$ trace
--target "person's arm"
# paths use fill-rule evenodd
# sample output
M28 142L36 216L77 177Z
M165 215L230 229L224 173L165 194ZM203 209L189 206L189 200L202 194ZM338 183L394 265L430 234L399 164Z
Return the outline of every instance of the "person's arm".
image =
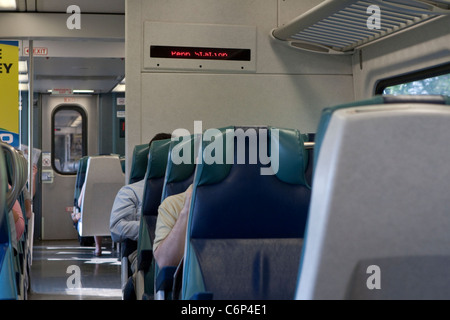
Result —
M140 220L138 219L139 201L136 195L130 189L122 188L118 193L115 199L112 209L110 219L110 230L113 241L121 242L128 238L129 239L137 241L138 240Z
M18 201L16 201L12 209L14 220L16 232L16 238L18 241L21 237L25 229L25 223L24 219L20 205Z
M23 190L24 198L24 202L26 215L27 219L30 219L32 214L32 207L31 209L32 200L30 196L29 192L25 187Z
M190 186L185 193L184 205L179 214L178 218L175 223L171 231L167 235L167 236L156 248L154 252L154 256L159 267L162 268L166 266L177 266L181 260L184 254L185 241L186 235L187 223L192 193L192 189Z

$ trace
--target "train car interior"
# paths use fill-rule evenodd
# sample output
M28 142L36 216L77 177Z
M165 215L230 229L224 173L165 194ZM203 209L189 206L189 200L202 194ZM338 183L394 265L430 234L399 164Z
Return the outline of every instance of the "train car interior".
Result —
M0 300L292 300L450 300L450 167L446 162L450 147L450 0L111 0L0 0ZM222 315L268 314L265 303L222 307ZM197 309L179 309L175 312L195 314ZM118 196L128 191L126 201Z

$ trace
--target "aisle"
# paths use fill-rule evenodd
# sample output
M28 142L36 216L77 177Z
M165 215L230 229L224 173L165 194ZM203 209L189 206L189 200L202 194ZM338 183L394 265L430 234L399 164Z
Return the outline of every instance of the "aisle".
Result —
M120 300L122 296L121 287L120 265L117 252L111 252L111 244L107 242L103 249L103 254L99 258L93 255L94 247L81 247L76 239L66 241L43 241L34 243L33 256L33 260L30 273L31 275L31 289L27 299L32 300L82 300L95 299Z

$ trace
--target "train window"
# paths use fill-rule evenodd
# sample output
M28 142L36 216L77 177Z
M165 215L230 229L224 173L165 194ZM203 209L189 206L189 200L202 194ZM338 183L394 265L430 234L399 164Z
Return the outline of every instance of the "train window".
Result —
M376 90L376 94L410 95L450 95L450 64L446 64L438 67L402 76L384 80L381 80L377 85Z
M69 106L65 105L56 108L53 113L52 118L52 166L55 171L61 174L76 174L77 170L78 160L87 154L87 121L86 114L82 108L78 106Z

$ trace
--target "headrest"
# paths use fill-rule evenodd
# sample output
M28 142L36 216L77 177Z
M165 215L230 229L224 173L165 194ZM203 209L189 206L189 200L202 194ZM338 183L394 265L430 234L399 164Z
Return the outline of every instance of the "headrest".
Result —
M195 161L196 154L195 149L196 144L195 143L194 135L184 136L172 139L169 149L168 163L167 165L161 200L162 201L167 197L179 193L184 192L190 184L192 184L196 166Z
M203 135L202 148L202 162L198 166L199 174L196 175L196 184L200 185L218 183L227 177L233 165L246 164L260 166L260 175L274 175L280 180L286 183L307 185L305 171L308 160L308 155L304 147L304 136L298 130L277 128L265 126L257 127L230 127L206 130Z
M425 103L450 105L450 97L438 95L401 95L397 96L393 95L379 95L369 99L343 104L324 109L321 116L316 135L316 142L314 152L314 160L317 162L322 141L330 121L333 113L337 110L347 108L369 106L384 104L414 103Z
M198 163L194 179L193 200L191 206L191 238L213 238L217 239L234 238L303 238L310 197L310 188L305 179L305 170L308 157L304 149L303 136L295 129L281 129L265 126L258 127L231 127L206 131L203 136L202 163ZM212 159L218 160L212 163Z
M308 161L308 154L304 147L304 136L298 130L286 129L279 129L279 166L277 174L276 174L279 179L287 183L296 184L307 185L305 173ZM274 144L276 140L272 134L271 138Z
M89 156L85 156L81 158L80 157L78 164L77 174L76 179L76 187L77 187L81 188L84 182L87 169L87 167Z
M85 173L87 169L87 165L89 156L85 156L79 159L79 161L78 172L83 173L83 172Z
M166 173L166 183L169 183L183 181L191 176L195 169L195 159L196 155L194 150L195 142L194 135L189 136L179 137L178 140L172 140L170 144L168 161Z
M171 139L161 140L153 141L150 147L148 161L147 170L150 170L147 174L147 179L151 179L164 177L166 169L168 159L168 155Z
M132 163L129 180L129 184L142 180L145 176L147 167L148 159L149 148L148 144L136 145L133 151Z

